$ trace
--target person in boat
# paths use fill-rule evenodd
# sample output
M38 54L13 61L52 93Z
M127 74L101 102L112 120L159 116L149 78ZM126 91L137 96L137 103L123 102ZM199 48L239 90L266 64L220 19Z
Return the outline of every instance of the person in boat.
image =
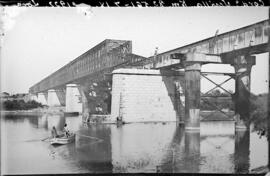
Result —
M71 135L70 134L66 123L64 126L64 130L62 131L64 131L67 138Z
M57 138L59 135L58 136L57 131L55 127L56 126L53 126L51 131L52 137L53 138Z

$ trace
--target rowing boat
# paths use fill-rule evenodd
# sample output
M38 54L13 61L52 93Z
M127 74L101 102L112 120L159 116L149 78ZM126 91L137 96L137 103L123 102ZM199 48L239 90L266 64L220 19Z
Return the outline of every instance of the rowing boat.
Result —
M70 133L70 136L68 137L65 136L65 134L61 134L59 137L53 138L50 140L50 143L53 145L58 145L56 144L61 145L71 143L75 141L75 133Z

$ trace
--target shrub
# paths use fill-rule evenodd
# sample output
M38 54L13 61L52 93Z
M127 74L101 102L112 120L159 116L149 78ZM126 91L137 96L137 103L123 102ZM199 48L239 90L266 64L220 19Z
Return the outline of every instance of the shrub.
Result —
M37 102L33 100L31 101L25 102L22 100L16 101L18 100L14 100L12 101L8 100L3 102L3 108L6 110L27 110L40 107L43 107L42 104Z

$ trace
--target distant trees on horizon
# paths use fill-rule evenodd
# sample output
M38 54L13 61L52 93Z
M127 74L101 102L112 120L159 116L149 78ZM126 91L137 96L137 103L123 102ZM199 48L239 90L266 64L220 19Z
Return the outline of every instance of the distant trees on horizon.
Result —
M27 110L36 108L40 107L44 107L43 106L42 104L35 101L34 100L26 102L23 100L8 100L0 103L3 105L1 105L4 110Z

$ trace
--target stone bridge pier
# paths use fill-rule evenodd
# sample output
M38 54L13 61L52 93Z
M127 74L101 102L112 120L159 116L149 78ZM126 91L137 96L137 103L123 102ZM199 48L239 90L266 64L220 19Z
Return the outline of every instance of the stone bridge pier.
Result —
M56 92L58 91L54 89L50 89L49 91L48 89L48 102L47 100L48 106L61 106L61 104L58 97Z
M44 105L47 105L51 107L60 106L65 106L66 112L68 113L72 113L76 112L80 113L82 112L82 108L81 97L77 84L68 84L64 87L59 87L54 89L50 89L46 92L41 92L36 95L31 95L31 99L35 100L36 98L36 101Z
M181 98L183 93L184 85L184 73L180 71L167 70L141 69L132 69L122 68L113 71L112 100L112 106L111 118L113 122L118 120L128 123L135 122L178 122L183 121L183 117L182 113L184 108L183 105L183 101Z
M68 113L72 113L77 112L81 113L82 111L82 100L79 90L79 86L76 84L68 84L66 85L65 98L65 111Z
M47 93L41 92L37 94L37 101L43 105L48 105L47 100Z

